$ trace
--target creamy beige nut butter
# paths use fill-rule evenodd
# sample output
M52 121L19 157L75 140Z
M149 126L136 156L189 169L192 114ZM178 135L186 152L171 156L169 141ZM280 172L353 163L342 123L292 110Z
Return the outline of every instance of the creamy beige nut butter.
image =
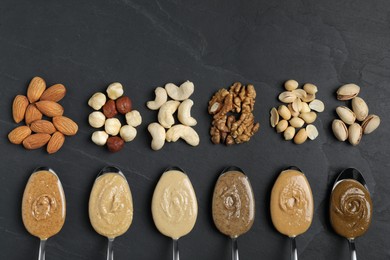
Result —
M64 225L66 213L66 205L64 193L62 186L57 175L50 171L46 170L42 170L35 172L31 175L25 188L22 203L22 217L24 225L28 231L28 232L42 240L45 240L53 236L59 232Z
M357 181L352 179L345 179L336 184L336 185L332 192L331 196L330 217L332 226L337 233L342 236L350 239L358 237L364 234L369 227L372 219L372 214L373 210L371 198L369 193L363 185Z
M233 238L235 238L247 232L252 226L254 221L255 211L254 195L249 181L246 175L239 171L228 171L224 173L218 178L214 191L212 203L212 214L214 222L220 232Z
M117 173L105 173L96 179L90 195L89 206L89 215L90 221L95 231L103 236L110 238L115 238L125 233L129 228L133 219L133 203L130 189L125 177Z
M271 212L271 216L273 224L278 231L283 234L290 237L294 237L303 233L309 228L312 222L314 205L312 192L309 184L304 174L297 170L290 169L281 172L273 187L271 194L271 202L270 206Z
M176 240L190 232L193 228L197 219L198 207L195 192L188 176L184 173L178 170L170 170L163 173L155 189L152 200L152 213L154 222L158 230L163 234Z

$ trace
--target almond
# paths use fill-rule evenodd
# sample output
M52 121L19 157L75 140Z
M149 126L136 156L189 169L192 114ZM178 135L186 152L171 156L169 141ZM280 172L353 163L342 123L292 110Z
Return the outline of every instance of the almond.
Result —
M26 138L31 135L31 129L27 126L19 126L11 131L8 135L8 138L11 143L16 144L21 144L25 138Z
M42 114L37 108L34 104L29 104L26 110L25 117L25 122L28 126L29 125L34 121L42 119Z
M65 137L62 133L57 131L57 132L54 133L50 139L47 146L47 152L50 154L52 154L56 152L61 148L64 143L65 139Z
M42 147L46 144L47 144L51 137L51 135L42 133L36 133L38 134L33 134L29 136L23 140L23 146L27 149L31 150L33 149L37 149Z
M40 101L36 103L36 107L38 108L41 113L48 117L51 117L62 116L64 111L63 107L59 104L55 102L51 101Z
M44 80L42 78L38 77L34 77L31 81L28 87L27 92L27 96L30 103L33 103L39 100L42 94L45 90L46 88L46 84Z
M20 123L24 118L25 116L26 110L29 104L29 102L26 96L22 95L17 95L14 100L13 103L12 108L13 118L16 123Z
M57 130L64 134L64 135L71 136L76 134L78 130L78 126L74 121L67 117L63 116L58 116L53 118L53 123Z
M66 93L66 89L64 85L60 84L56 84L52 86L45 90L40 98L41 101L50 101L57 102L61 100L65 95Z
M30 126L30 128L33 132L37 133L41 133L52 134L55 132L56 132L56 128L54 126L50 121L46 120L37 120L33 122L32 122Z

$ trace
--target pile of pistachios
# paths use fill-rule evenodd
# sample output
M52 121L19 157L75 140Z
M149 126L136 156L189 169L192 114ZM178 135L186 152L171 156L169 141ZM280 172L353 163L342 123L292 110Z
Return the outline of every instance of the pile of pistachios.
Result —
M340 87L337 91L337 99L343 101L351 100L351 104L352 110L346 106L339 106L336 108L336 112L340 119L334 119L332 123L332 129L335 136L339 141L345 141L348 139L349 143L355 146L359 144L361 140L363 134L369 134L376 130L380 124L380 117L373 114L369 114L369 110L368 106L364 100L358 96L360 89L359 85L353 84L347 84Z

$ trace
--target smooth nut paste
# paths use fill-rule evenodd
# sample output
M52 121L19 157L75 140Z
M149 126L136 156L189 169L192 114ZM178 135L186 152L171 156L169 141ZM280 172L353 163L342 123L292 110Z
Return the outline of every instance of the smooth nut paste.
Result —
M276 229L281 233L290 237L294 237L305 232L310 226L312 222L314 206L312 191L308 182L305 176L302 172L295 170L286 170L281 172L273 187L271 195L271 206L270 204L272 222Z
M195 192L191 183L187 175L180 171L176 170L169 170L162 175L154 191L152 202L152 213L154 222L158 230L163 234L174 239L177 239L189 233L193 228L197 219L198 207Z
M255 211L254 195L249 181L247 177L244 173L237 171L230 171L223 173L218 179L214 191L212 203L212 212L214 223L220 232L233 238L237 237L247 232L252 226L254 221Z
M123 234L129 229L133 219L133 204L131 192L128 183L124 177L117 173L105 173L96 179L90 195L89 206L89 217L92 225L96 232L109 238L114 238Z
M24 225L28 231L28 232L42 240L45 240L53 236L59 232L64 225L66 213L66 206L64 192L61 184L56 174L46 170L36 172L31 175L25 188L22 203L22 217Z
M357 181L352 179L345 179L336 184L336 185L332 192L331 196L330 215L331 223L335 231L340 235L347 238L355 238L364 234L368 229L371 223L373 210L371 198L369 193L363 185Z

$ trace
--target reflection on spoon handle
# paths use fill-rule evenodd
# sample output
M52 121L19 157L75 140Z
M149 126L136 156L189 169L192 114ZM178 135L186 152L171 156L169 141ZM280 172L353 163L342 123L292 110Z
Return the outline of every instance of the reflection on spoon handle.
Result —
M357 256L356 252L355 243L354 239L348 239L349 243L350 255L351 256L350 259L353 260L357 260Z
M107 260L112 260L114 259L114 255L113 246L114 238L108 238L107 256Z
M239 260L238 246L237 239L238 238L232 238L231 241L232 241L232 245L231 249L232 249L231 253L232 257L232 260Z
M39 255L38 260L45 260L45 251L46 241L48 240L40 240Z
M179 252L178 239L173 239L173 260L178 260L180 259Z
M291 237L290 240L291 238L291 258L289 259L294 260L298 260L298 256L296 242L295 237Z

